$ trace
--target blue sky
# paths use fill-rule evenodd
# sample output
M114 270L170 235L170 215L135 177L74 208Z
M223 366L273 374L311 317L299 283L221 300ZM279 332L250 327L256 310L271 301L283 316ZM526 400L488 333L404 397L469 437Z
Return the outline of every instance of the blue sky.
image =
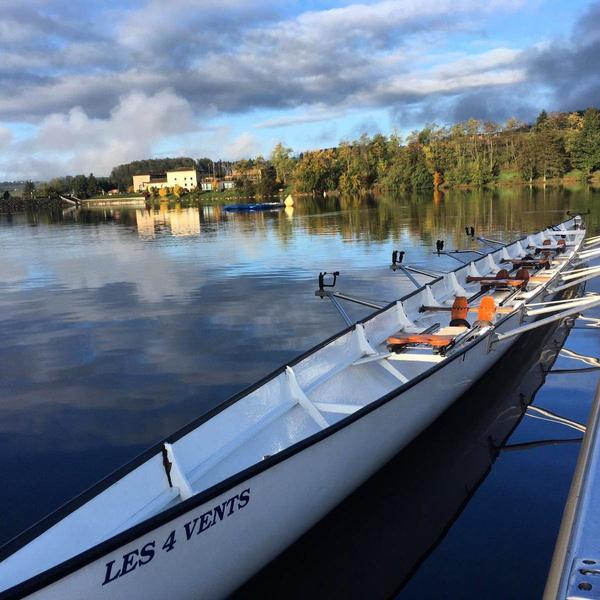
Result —
M541 110L574 110L600 104L600 1L450 0L301 1L253 0L104 0L2 0L0 14L0 179L44 178L71 173L108 174L112 166L140 158L176 155L232 159L269 153L280 140L295 151L331 146L364 133L405 134L430 122L445 124L472 117L502 122L511 116L530 121Z

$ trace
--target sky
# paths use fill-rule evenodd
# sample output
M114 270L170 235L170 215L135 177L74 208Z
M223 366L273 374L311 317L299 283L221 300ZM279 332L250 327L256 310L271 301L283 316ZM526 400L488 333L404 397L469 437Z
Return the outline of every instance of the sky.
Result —
M279 141L297 152L336 145L341 141L378 133L403 135L428 123L447 124L472 117L503 122L512 116L529 122L542 110L576 110L600 104L600 0L383 0L379 1L307 0L0 0L0 180L41 179L77 173L108 175L114 165L148 157L185 156L232 160L259 155L267 156Z

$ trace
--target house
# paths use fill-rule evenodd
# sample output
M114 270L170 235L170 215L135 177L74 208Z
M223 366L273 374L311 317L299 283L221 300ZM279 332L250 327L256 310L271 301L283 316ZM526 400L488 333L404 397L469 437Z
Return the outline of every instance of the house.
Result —
M231 176L225 176L224 178L214 177L203 177L200 184L202 191L223 191L227 189L231 189L235 187L235 182Z
M246 177L255 184L262 179L262 171L258 168L248 168L250 169L242 170L235 169L232 171L231 178L234 180Z
M155 177L150 174L143 174L133 175L133 191L140 192L153 188L160 189L165 187L172 188L177 185L188 190L196 189L198 182L198 176L195 168L185 167L166 171L165 175L160 177Z
M184 167L172 170L166 172L167 180L167 186L170 187L177 185L189 190L197 188L198 182L198 178L196 168Z

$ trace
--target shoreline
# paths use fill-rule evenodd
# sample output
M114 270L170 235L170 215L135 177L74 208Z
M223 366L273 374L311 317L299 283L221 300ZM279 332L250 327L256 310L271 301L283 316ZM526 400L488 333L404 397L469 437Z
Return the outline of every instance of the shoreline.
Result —
M265 197L255 196L239 196L232 194L220 195L220 193L208 192L204 198L204 194L189 194L177 198L173 196L147 199L143 196L125 196L112 198L100 197L81 200L81 208L132 208L157 207L164 203L170 204L179 203L184 207L204 205L222 206L226 204L235 204L250 201L268 201L282 198L285 193ZM533 189L543 189L547 187L562 187L585 186L595 189L600 189L600 177L593 177L588 180L572 178L549 179L545 181L537 179L532 181L498 181L484 185L462 184L449 186L442 183L437 187L431 187L414 190L399 190L397 191L411 193L418 192L445 193L455 191L469 191L503 189L529 187ZM25 200L19 197L13 197L6 200L0 198L0 214L7 214L48 210L60 210L68 208L59 198L40 198ZM344 194L338 189L312 192L292 192L294 196L299 198L338 197ZM377 188L360 191L356 196L379 196L394 192Z

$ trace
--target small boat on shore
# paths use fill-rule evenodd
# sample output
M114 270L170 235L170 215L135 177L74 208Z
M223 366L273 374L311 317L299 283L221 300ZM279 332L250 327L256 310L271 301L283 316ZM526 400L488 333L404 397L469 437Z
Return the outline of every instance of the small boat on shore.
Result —
M563 294L598 274L598 268L578 266L600 252L592 249L600 240L584 242L585 228L580 216L508 245L498 244L497 249L446 274L431 277L431 282L348 327L183 428L5 545L0 551L0 599L29 597L48 600L71 598L101 599L224 598L312 526L413 439L480 378L526 332L600 304L597 294L563 299Z
M275 202L271 202L267 203L258 203L225 205L223 210L230 212L241 212L260 211L275 210L280 209L285 207L285 203Z

